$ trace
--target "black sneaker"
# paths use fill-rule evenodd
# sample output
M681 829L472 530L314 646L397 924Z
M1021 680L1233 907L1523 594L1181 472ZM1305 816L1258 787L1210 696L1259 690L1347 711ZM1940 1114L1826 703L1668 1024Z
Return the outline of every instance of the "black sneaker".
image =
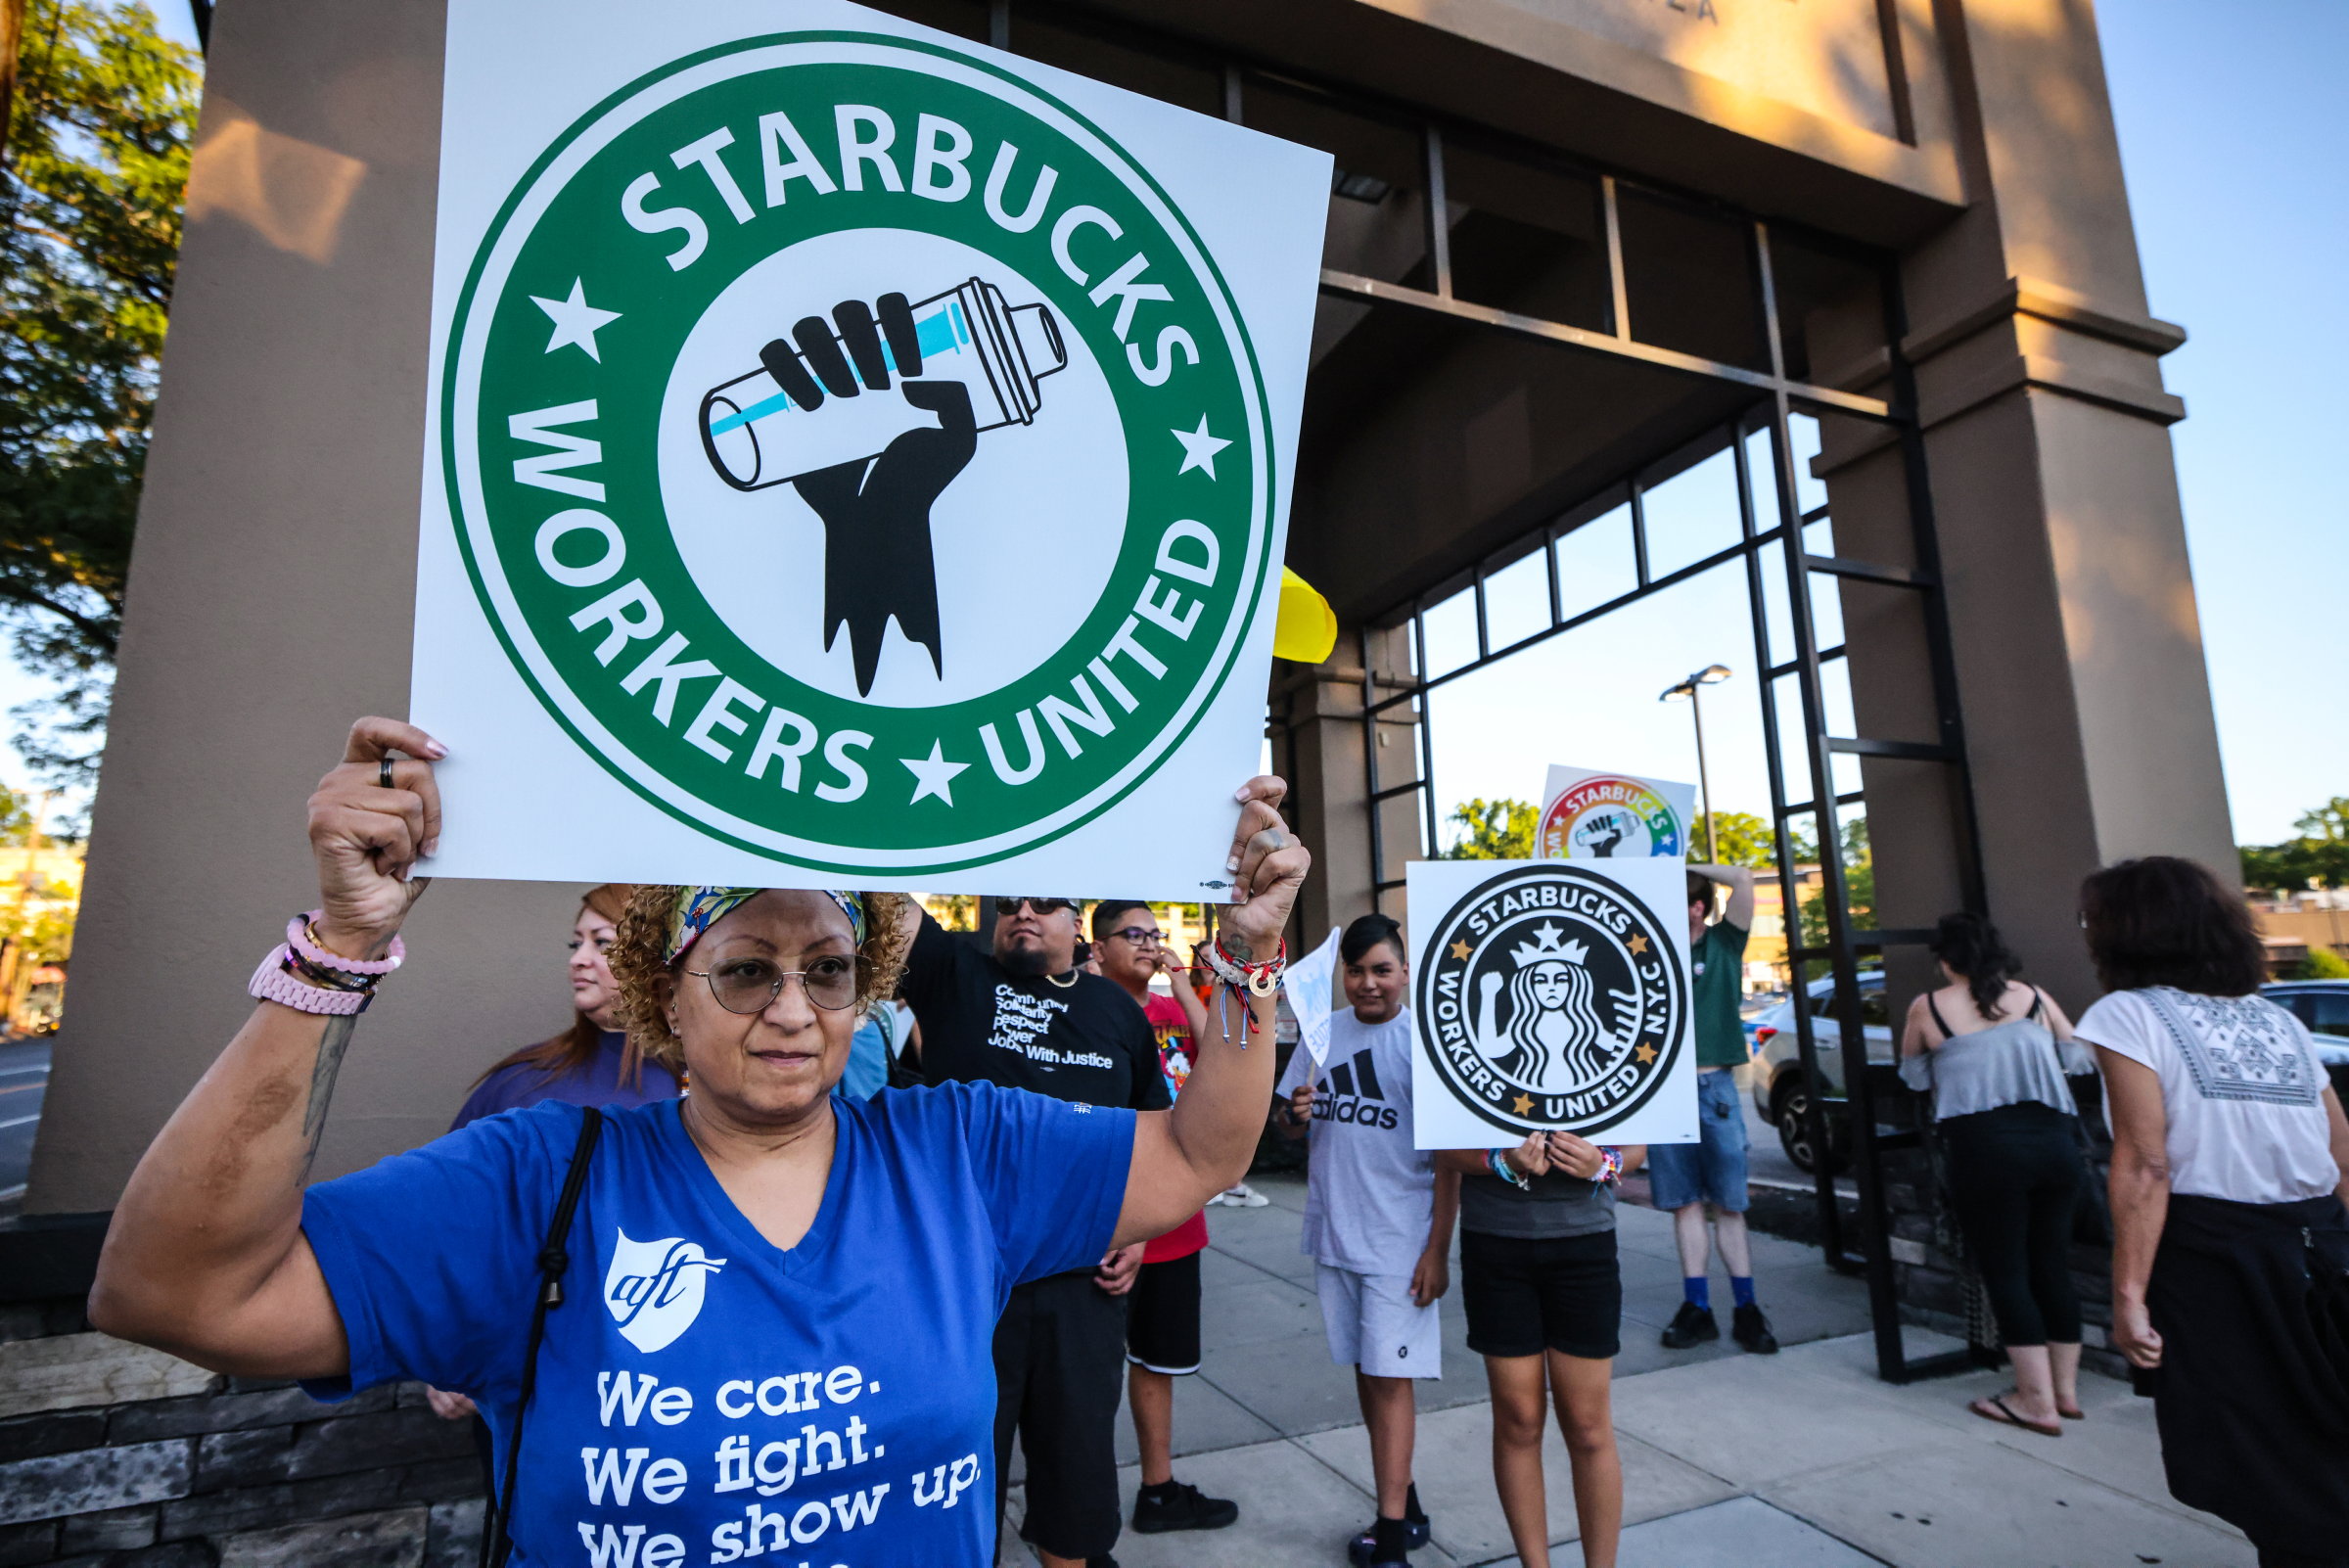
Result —
M1141 1534L1221 1529L1235 1523L1240 1511L1233 1500L1208 1498L1192 1486L1176 1482L1158 1488L1139 1489L1132 1518L1132 1529Z
M1717 1340L1721 1335L1713 1313L1684 1300L1674 1319L1661 1333L1661 1343L1664 1348L1677 1350L1690 1348L1702 1342Z
M1376 1538L1374 1525L1365 1529L1348 1542L1349 1560L1359 1568L1373 1568ZM1406 1549L1415 1550L1427 1545L1430 1539L1430 1524L1428 1518L1424 1515L1414 1518L1406 1516Z
M1735 1307L1732 1315L1731 1337L1747 1352L1760 1355L1775 1355L1780 1348L1767 1318L1756 1304Z

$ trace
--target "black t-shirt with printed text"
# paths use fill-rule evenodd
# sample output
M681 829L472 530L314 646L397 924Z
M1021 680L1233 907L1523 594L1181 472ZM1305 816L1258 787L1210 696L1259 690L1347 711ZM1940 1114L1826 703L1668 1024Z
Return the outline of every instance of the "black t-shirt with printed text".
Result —
M980 1082L1027 1089L1063 1101L1139 1110L1166 1109L1171 1105L1153 1030L1143 1010L1115 982L1080 971L1069 986L1045 977L1017 977L967 940L950 935L924 913L898 992L921 1026L923 1075L930 1083Z

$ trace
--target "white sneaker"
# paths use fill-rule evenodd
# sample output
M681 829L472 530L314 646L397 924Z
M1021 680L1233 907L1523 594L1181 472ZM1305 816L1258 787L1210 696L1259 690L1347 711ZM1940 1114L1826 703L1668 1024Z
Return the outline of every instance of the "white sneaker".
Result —
M1221 1194L1214 1201L1235 1208L1255 1208L1268 1206L1269 1200L1257 1192L1243 1181Z

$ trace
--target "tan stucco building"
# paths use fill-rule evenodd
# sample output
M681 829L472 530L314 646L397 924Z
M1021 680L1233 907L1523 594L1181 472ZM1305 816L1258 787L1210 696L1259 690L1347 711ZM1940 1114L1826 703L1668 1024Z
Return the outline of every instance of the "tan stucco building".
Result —
M1345 630L1327 666L1274 669L1272 744L1319 860L1306 930L1401 900L1402 868L1432 837L1420 611L1499 581L1548 583L1546 615L1479 632L1481 658L1727 562L1751 584L1756 664L1771 672L1774 807L1818 843L1840 842L1818 803L1869 818L1883 949L1898 988L1923 974L1914 929L1966 902L1988 907L2067 1000L2093 993L2072 927L2072 888L2099 861L2153 851L2234 859L2167 430L2184 413L2158 364L2184 332L2148 315L2092 10L2083 0L1107 0L1077 6L901 0L898 14L1323 148L1337 156L1289 560L1333 602ZM147 1140L246 1011L242 977L309 887L300 804L355 714L404 712L423 419L440 61L438 7L244 0L220 9L74 969L74 1000L31 1176L28 1213L106 1211ZM318 1173L330 1176L433 1136L484 1062L562 1022L559 947L576 889L479 882L435 889L409 930L414 972L385 991L345 1070ZM1724 455L1736 480L1713 553L1683 569L1650 551L1639 496ZM1622 530L1632 586L1590 605L1557 563L1599 530ZM1862 959L1830 899L1843 973Z

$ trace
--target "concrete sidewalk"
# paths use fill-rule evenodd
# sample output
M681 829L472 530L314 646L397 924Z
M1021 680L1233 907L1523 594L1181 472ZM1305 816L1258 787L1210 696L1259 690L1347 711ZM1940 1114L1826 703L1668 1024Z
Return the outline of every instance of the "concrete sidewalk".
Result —
M1626 1476L1625 1568L2139 1568L2145 1563L2252 1568L2255 1553L2232 1528L2169 1500L2148 1404L2108 1378L2084 1379L2085 1419L2054 1440L1986 1422L1966 1412L1966 1401L2006 1386L2003 1373L1981 1372L1896 1389L1875 1379L1863 1286L1826 1268L1813 1249L1756 1236L1757 1290L1787 1349L1775 1358L1753 1358L1725 1343L1680 1354L1662 1351L1656 1336L1681 1300L1669 1217L1625 1205L1619 1216L1627 1306L1614 1403ZM1176 1476L1241 1504L1240 1523L1224 1532L1123 1538L1116 1552L1125 1568L1245 1568L1344 1563L1343 1541L1373 1515L1368 1449L1348 1369L1329 1362L1308 1260L1298 1252L1303 1180L1259 1180L1270 1207L1210 1212L1214 1243L1204 1262L1207 1345L1202 1372L1176 1384ZM1514 1561L1490 1471L1490 1417L1480 1361L1467 1351L1456 1288L1444 1302L1446 1378L1421 1385L1415 1479L1433 1521L1433 1545L1413 1555L1420 1568ZM1565 1454L1552 1425L1548 1460L1552 1563L1582 1565ZM1121 1415L1118 1447L1128 1506L1137 1481L1130 1422ZM1911 1356L1955 1346L1912 1328ZM1007 1529L1005 1563L1033 1563ZM1016 1524L1022 1498L1015 1484L1007 1513Z

